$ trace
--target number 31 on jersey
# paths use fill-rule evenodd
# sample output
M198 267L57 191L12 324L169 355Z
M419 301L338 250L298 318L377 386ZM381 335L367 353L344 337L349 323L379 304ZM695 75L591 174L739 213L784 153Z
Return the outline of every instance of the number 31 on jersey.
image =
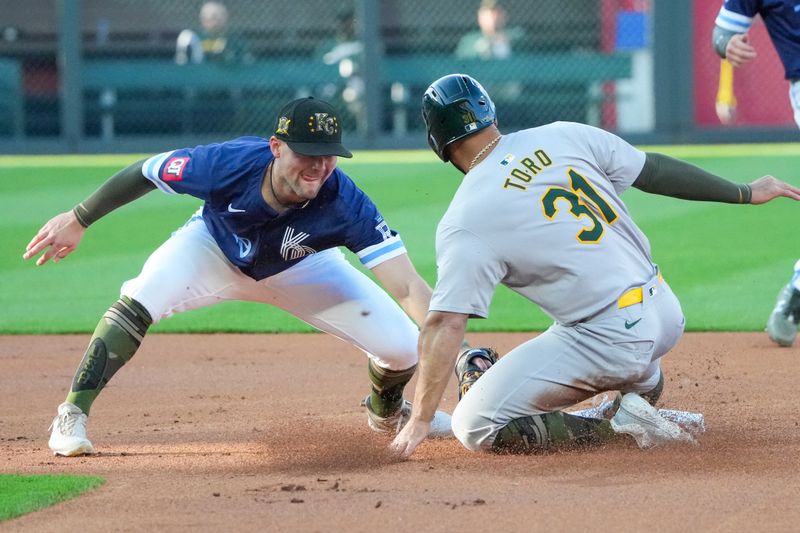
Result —
M577 233L576 237L579 242L589 244L599 242L602 237L604 230L603 226L598 216L608 224L612 224L618 219L618 215L605 199L595 190L586 178L571 168L566 171L570 179L570 189L555 187L549 188L541 198L541 203L544 214L549 220L553 220L559 210L557 203L560 199L569 203L569 212L574 218L587 217L592 223L592 227L586 227Z

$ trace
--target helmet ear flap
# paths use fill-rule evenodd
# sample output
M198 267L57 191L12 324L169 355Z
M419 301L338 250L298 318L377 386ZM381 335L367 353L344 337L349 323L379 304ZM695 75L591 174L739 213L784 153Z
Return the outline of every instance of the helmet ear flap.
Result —
M439 154L439 150L436 144L436 141L434 136L429 132L428 131L427 137L427 141L431 149L438 154Z
M428 142L431 147L444 162L450 161L445 151L448 146L455 141L479 131L496 123L495 107L488 94L480 84L468 75L460 74L452 74L438 79L429 86L423 97L422 113L428 135Z

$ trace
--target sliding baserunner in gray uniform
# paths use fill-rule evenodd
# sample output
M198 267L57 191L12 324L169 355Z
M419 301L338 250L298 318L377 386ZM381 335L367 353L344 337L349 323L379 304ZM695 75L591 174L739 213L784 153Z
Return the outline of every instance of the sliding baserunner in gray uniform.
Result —
M648 240L632 220L620 196L631 185L648 192L696 200L761 204L781 195L800 200L800 190L767 175L747 185L736 185L678 160L638 150L611 133L581 124L561 122L504 135L498 131L493 103L480 84L466 75L450 75L433 82L423 98L423 112L431 145L438 155L466 174L438 228L436 244L438 279L420 338L420 373L411 420L392 445L397 454L408 455L423 440L456 360L462 398L453 415L453 433L468 449L524 452L559 445L602 441L619 433L632 434L642 446L670 440L692 440L677 425L660 417L653 407L664 385L659 360L679 341L685 321L677 299L652 259ZM458 353L468 317L486 318L495 287L501 283L540 306L556 322L544 333L510 351L496 363L491 350L479 349ZM560 411L603 391L627 392L612 420L577 417Z

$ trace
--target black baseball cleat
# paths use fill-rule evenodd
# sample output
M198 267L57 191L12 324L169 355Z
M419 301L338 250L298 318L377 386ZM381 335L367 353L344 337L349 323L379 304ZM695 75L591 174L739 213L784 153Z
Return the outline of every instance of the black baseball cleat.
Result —
M465 350L459 355L456 362L454 371L459 383L458 395L460 400L477 380L492 366L497 362L498 356L497 352L491 348L484 347L482 348L473 348ZM477 364L475 359L483 361L483 365Z

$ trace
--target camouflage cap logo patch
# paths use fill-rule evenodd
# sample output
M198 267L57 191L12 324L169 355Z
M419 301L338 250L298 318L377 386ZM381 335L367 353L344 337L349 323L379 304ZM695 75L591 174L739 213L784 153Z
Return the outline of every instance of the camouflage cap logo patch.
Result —
M331 116L327 113L315 113L309 117L308 124L310 132L322 132L328 135L333 135L338 133L338 121L335 116Z
M292 120L287 117L280 117L278 126L276 130L276 134L284 135L288 135L288 130Z

